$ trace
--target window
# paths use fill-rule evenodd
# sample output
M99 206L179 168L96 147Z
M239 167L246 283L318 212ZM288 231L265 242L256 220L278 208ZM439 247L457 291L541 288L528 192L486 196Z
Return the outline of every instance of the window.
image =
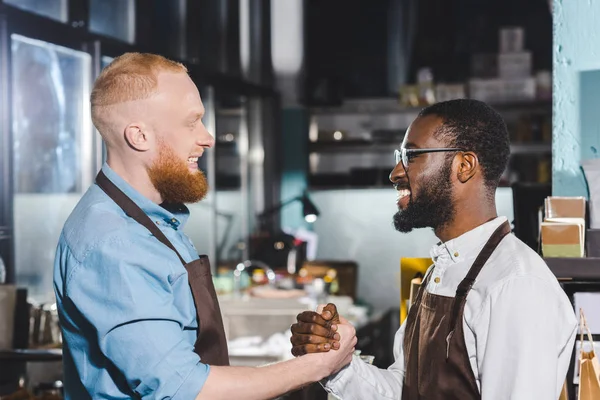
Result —
M5 3L24 10L54 19L64 23L68 21L67 4L67 0L4 0Z
M114 58L106 56L102 56L101 59L101 68L103 69L111 63L114 59Z
M37 301L53 301L52 272L56 244L64 222L84 191L92 182L92 157L93 139L89 114L89 101L91 77L91 58L89 54L17 35L11 35L12 69L12 122L14 165L14 204L15 264L17 284L28 287L30 295Z
M130 43L134 43L135 39L135 7L134 0L90 0L90 30L97 33L108 36Z

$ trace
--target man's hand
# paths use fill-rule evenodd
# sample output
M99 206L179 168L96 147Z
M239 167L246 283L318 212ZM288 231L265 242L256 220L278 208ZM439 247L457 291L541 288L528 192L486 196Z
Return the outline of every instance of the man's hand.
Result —
M297 356L309 353L327 352L331 349L336 350L340 348L340 336L337 332L340 319L335 304L329 303L325 307L319 306L317 312L309 311L305 311L297 316L297 323L293 324L291 328L292 334L291 340L292 346L292 355Z
M309 354L302 356L315 360L311 362L319 372L317 376L318 380L320 380L338 372L352 361L352 357L354 353L357 341L355 328L342 318L341 323L337 325L338 329L337 333L340 337L339 346L337 351L324 352Z

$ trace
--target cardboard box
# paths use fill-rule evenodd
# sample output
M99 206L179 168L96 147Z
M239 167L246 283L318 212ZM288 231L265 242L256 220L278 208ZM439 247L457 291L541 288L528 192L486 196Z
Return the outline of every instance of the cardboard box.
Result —
M536 82L534 77L519 79L471 79L469 82L469 97L478 100L490 103L499 103L515 101L533 101L536 97Z
M542 251L544 257L585 257L585 234L584 232L585 222L579 219L570 222L564 221L546 221L541 224L541 229Z
M545 219L568 218L579 218L586 219L586 197L554 196L550 196L545 199Z
M532 76L532 56L531 52L517 52L515 53L504 53L498 54L498 69L499 77L505 79L514 79L527 78Z
M499 48L501 53L521 52L524 48L525 38L525 30L521 27L506 27L499 30Z
M470 70L472 78L497 78L498 74L498 55L495 53L478 53L471 56Z

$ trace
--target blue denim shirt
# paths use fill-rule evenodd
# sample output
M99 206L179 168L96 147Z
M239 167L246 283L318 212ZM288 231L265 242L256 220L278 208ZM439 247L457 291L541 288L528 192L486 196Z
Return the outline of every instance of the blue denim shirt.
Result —
M94 183L84 195L66 222L59 240L54 268L54 285L63 336L64 386L66 399L130 399L133 395L151 399L194 399L201 390L209 372L209 366L200 362L200 358L193 352L198 326L195 308L186 271L175 253L151 235L148 230L129 217ZM171 213L140 194L105 164L102 169L106 176L141 208L157 225L187 262L199 257L192 243L182 231L190 213L185 206Z

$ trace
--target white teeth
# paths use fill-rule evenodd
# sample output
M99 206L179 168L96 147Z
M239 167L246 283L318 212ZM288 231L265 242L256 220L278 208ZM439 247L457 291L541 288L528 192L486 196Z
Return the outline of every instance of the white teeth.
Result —
M410 190L406 189L401 189L397 191L397 196L398 200L410 195Z
M188 160L189 163L197 163L198 159L198 157L189 157Z

